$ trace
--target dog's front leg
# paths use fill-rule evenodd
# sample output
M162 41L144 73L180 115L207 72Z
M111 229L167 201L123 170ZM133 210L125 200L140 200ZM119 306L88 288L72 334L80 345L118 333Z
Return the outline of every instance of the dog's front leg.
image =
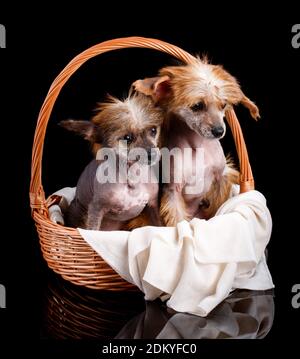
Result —
M102 221L104 216L105 212L104 208L100 207L99 204L100 203L97 203L91 202L88 207L88 211L86 221L86 229L93 230L100 230Z
M150 220L150 225L157 226L163 226L163 223L160 214L159 205L157 199L156 199L153 201L148 203L145 209L145 211L147 215Z
M166 226L176 226L178 222L188 218L185 202L181 192L177 190L175 185L173 186L164 186L163 193L161 201L160 210L160 214L163 221Z

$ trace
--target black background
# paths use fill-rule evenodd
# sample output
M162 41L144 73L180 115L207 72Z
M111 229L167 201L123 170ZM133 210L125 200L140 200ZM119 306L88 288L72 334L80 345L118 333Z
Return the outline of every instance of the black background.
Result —
M152 3L135 6L136 16L132 9L115 4L112 8L85 3L85 7L74 5L64 14L61 8L53 4L32 10L20 6L0 13L0 22L7 28L7 49L0 49L0 89L2 183L2 214L0 280L7 288L7 309L0 312L1 346L6 342L4 338L10 336L20 345L9 345L9 349L34 350L66 350L66 344L54 342L40 341L40 318L41 295L47 276L45 264L41 258L34 226L30 216L28 195L29 189L31 149L36 121L40 107L54 78L73 57L90 46L108 39L134 35L158 38L175 44L192 53L206 53L213 63L220 63L240 81L243 90L260 108L261 120L256 124L244 109L236 108L243 129L258 190L266 196L274 223L273 233L269 247L269 265L275 285L275 320L272 330L262 344L242 343L255 350L273 350L284 345L288 352L295 346L299 331L299 310L293 309L291 303L293 285L300 282L299 274L298 215L297 205L299 201L298 182L299 110L300 50L291 46L291 25L300 22L292 5L286 5L286 9L272 7L265 12L258 6L242 9L243 5L233 11L220 9L217 5L211 9L183 3L179 6L158 7ZM114 52L95 58L82 67L69 81L59 97L47 130L43 163L43 184L47 194L65 186L75 185L78 176L90 156L87 144L58 128L57 123L64 118L89 118L95 105L108 92L114 95L123 95L131 82L135 79L155 74L158 68L173 61L167 56L153 51L133 49ZM230 353L242 351L244 345L232 343L225 348ZM226 150L234 153L234 146L228 134L223 142ZM214 343L216 350L225 344Z

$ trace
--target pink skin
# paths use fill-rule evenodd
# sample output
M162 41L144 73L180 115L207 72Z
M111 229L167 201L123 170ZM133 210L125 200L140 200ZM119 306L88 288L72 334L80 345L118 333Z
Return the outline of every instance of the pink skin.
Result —
M194 217L209 218L229 193L228 192L231 181L225 174L227 168L226 159L219 141L225 134L224 116L226 110L239 103L248 108L253 118L257 119L260 115L257 106L244 95L235 79L221 67L209 64L199 59L193 64L167 67L160 70L159 76L135 81L132 86L136 91L152 98L153 102L163 109L165 119L162 134L162 147L167 146L170 150L178 148L182 150L187 149L192 150L194 155L192 159L187 160L180 164L173 161L174 166L171 165L171 183L166 183L165 177L162 191L161 214L166 225L173 226L184 219L190 219ZM204 155L202 176L196 174L196 153L198 148L203 150ZM183 179L179 184L173 179L183 174ZM192 186L198 188L198 192L189 192ZM190 182L191 177L196 178L195 183ZM231 169L232 177L235 171Z
M102 183L98 182L96 175L97 170L102 161L97 160L93 160L85 169L79 179L77 186L75 198L71 203L66 216L68 226L79 227L94 230L117 230L121 229L125 222L136 217L145 209L148 211L153 225L157 225L161 224L159 216L158 201L158 183L133 183L129 180L125 183L115 182L117 183ZM143 165L139 167L141 171L153 171L152 167Z
M207 205L204 200L214 181L218 181L224 173L226 165L226 159L219 140L225 133L225 127L224 118L227 101L216 101L211 89L210 83L199 88L199 94L194 90L194 103L183 98L177 98L172 87L172 82L169 76L162 76L136 81L133 85L136 91L152 97L153 101L164 109L165 115L165 125L163 129L163 145L171 150L178 148L182 151L190 148L193 152L193 157L179 163L171 157L170 176L170 183L164 183L163 187L162 214L167 225L173 226L184 219L190 219L194 217L205 218L203 210ZM204 162L201 176L196 173L196 149L204 150ZM183 175L182 181L178 184L175 178L179 175ZM192 187L199 189L191 194L190 189ZM181 91L189 92L187 88ZM162 170L166 171L163 164Z
M77 185L75 197L65 214L67 226L78 227L94 230L117 230L122 228L126 222L135 218L144 210L143 217L147 219L147 224L159 226L161 222L159 214L158 193L159 187L158 180L154 178L157 171L149 164L159 163L159 153L158 146L160 131L160 126L163 118L160 110L154 107L151 100L143 97L133 95L123 101L110 97L109 101L99 105L98 113L93 117L92 121L80 121L68 120L60 122L61 127L80 135L91 143L95 152L98 147L97 157L85 169L81 175ZM106 160L101 151L110 149L116 155L116 161L111 159ZM124 177L129 169L129 179L119 180L119 170ZM145 158L137 153L138 149L144 150ZM140 174L150 171L153 175L144 177ZM136 166L141 171L133 171ZM107 176L114 176L109 181ZM131 161L127 168L127 160ZM152 178L150 183L148 177ZM139 182L135 183L138 177Z
M175 116L171 120L172 125L168 128L168 134L166 137L166 147L170 149L178 147L182 151L186 148L192 148L193 152L193 158L184 160L182 164L174 163L171 156L170 176L171 183L165 185L165 190L169 192L171 197L176 196L176 193L182 195L186 205L187 213L188 217L192 218L195 217L202 218L199 208L202 203L203 198L202 195L208 192L212 184L213 180L220 178L223 174L226 165L226 161L222 147L218 139L214 138L206 138L192 130L184 121ZM204 149L204 177L197 180L203 180L200 193L192 194L185 193L185 191L187 184L191 184L191 177L195 174L196 162L196 148ZM183 179L181 183L174 183L174 173L183 173Z

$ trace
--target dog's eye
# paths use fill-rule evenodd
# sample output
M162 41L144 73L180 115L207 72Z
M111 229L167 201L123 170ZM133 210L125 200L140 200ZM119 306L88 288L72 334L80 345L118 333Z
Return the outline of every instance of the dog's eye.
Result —
M205 109L205 105L204 102L201 101L197 103L191 107L191 110L195 112L204 110Z
M224 104L221 104L221 109L224 110L226 108L227 104L226 103L222 103Z
M152 127L150 131L150 132L152 136L156 136L157 132L157 128L156 127Z
M129 144L132 142L134 138L133 134L127 134L120 139L122 140L127 141L128 145Z

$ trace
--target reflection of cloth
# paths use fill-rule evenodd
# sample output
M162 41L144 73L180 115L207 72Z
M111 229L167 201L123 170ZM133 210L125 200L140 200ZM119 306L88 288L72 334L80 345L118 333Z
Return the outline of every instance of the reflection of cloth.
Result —
M266 201L262 194L256 191L251 191L231 197L218 211L216 216L209 220L194 219L190 222L184 221L178 223L177 228L169 227L145 227L136 229L131 232L119 231L106 232L102 231L91 231L78 229L82 236L101 257L124 278L128 281L138 286L145 294L145 300L151 300L160 297L168 300L167 305L177 311L205 316L229 295L230 291L235 288L242 288L256 290L261 290L273 288L272 278L267 267L264 252L270 237L272 224L270 214L266 206Z
M170 314L162 305L156 302L147 302L146 309L143 313L132 319L120 332L116 338L119 339L148 339L152 338L161 339L223 339L229 338L240 339L252 339L265 337L271 328L273 323L274 313L274 303L272 291L264 292L266 291L256 292L248 291L244 292L240 291L236 291L205 318L183 313Z

